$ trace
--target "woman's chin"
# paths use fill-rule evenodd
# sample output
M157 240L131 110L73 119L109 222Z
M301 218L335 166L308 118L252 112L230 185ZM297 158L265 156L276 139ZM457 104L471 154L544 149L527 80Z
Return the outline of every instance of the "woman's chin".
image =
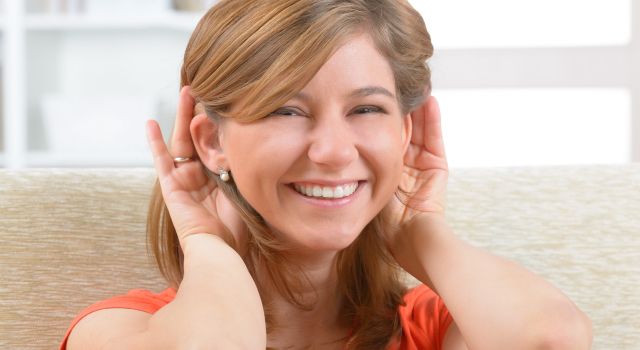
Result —
M350 232L340 233L336 234L334 230L333 233L309 233L301 235L297 240L296 237L289 237L289 239L285 239L290 252L297 254L301 253L305 254L328 253L340 251L350 246L356 239L359 236L360 232Z
M329 220L304 221L295 219L291 216L288 223L283 228L279 228L274 225L268 225L274 234L276 239L283 243L287 246L292 253L296 254L301 252L306 253L336 252L347 248L355 241L366 227L368 222L365 218L365 214L354 220L347 220L343 218L337 218Z

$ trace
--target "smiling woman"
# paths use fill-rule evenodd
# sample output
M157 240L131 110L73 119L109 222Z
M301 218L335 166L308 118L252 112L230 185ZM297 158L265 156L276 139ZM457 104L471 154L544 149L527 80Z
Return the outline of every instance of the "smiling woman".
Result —
M160 294L138 291L99 303L82 312L74 321L61 348L76 349L147 348L300 349L480 349L587 348L590 341L589 320L557 289L520 267L476 249L457 239L445 221L445 195L448 172L437 102L430 94L430 72L425 63L433 54L430 39L420 15L403 0L257 0L223 0L201 19L185 51L180 101L170 149L165 145L156 122L148 122L148 137L158 177L148 219L149 242L170 288ZM402 283L402 269L424 283L410 290Z
M396 190L402 171L402 158L409 141L410 117L401 115L401 107L391 91L395 91L393 74L387 61L378 51L368 35L362 34L353 37L336 51L301 91L268 116L250 123L238 122L231 118L222 119L217 129L209 119L202 118L192 125L197 149L203 163L211 169L223 168L230 169L241 196L271 227L268 239L291 246L289 254L309 255L311 251L337 251L348 247L369 222L381 211ZM214 130L218 133L220 141L218 147L212 147L210 140L216 137ZM344 189L356 189L348 196L344 196ZM333 198L336 191L343 192L342 198ZM306 188L310 196L296 189Z

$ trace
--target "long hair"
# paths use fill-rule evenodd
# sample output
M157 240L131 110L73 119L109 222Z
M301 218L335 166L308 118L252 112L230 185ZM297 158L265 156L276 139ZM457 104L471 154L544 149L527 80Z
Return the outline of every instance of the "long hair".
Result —
M370 35L380 53L388 60L393 72L399 104L404 115L423 103L425 92L431 89L431 74L426 62L434 54L431 40L421 16L404 0L223 0L208 11L197 25L186 48L181 73L181 86L190 85L194 96L211 119L229 118L249 122L262 118L290 99L307 84L334 52L353 35L364 32ZM350 246L338 253L337 264L338 281L343 301L341 315L343 324L353 327L348 349L381 349L400 331L397 309L407 288L401 283L400 270L383 243L383 233L397 228L391 225L383 209L366 227ZM300 269L288 262L281 245L269 230L263 218L242 196L233 181L223 182L215 177L219 187L232 202L249 229L249 250L245 262L257 283L255 265L264 268L272 284L287 300L303 309L310 306L299 298L298 290L308 281ZM147 225L148 242L162 274L173 287L178 287L183 277L183 255L157 180L150 201ZM268 332L274 328L269 305L265 305Z

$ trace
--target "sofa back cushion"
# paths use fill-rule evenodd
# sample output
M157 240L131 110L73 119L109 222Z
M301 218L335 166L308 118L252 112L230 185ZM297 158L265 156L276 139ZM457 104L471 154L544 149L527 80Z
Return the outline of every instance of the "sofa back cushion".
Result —
M516 261L546 278L568 295L593 321L595 334L594 349L636 349L640 341L640 218L640 164L618 166L567 166L523 168L452 169L449 184L447 217L456 234L473 244ZM0 268L0 349L54 349L73 317L82 309L95 302L140 287L158 292L166 287L146 249L145 228L148 199L155 178L153 169L32 169L21 171L0 170Z

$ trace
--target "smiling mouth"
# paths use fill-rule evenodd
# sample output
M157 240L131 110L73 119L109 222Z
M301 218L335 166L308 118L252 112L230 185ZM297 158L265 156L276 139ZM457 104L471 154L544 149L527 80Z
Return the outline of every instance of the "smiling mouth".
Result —
M357 189L359 185L358 181L353 183L336 186L322 186L318 185L298 184L292 184L295 191L307 197L313 198L334 199L338 199L347 197L353 194Z

